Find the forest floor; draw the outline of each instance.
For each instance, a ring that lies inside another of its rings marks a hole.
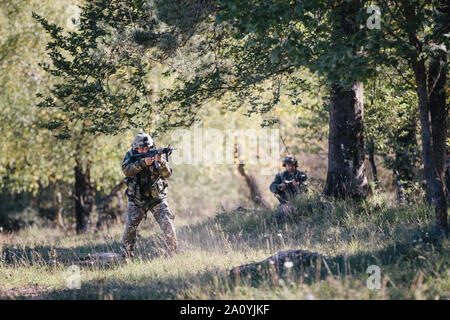
[[[0,299],[446,299],[450,299],[449,240],[436,240],[431,237],[434,220],[434,210],[422,202],[400,206],[392,204],[380,195],[359,203],[326,200],[322,196],[313,194],[299,197],[296,202],[298,217],[289,223],[277,223],[274,215],[275,209],[238,209],[228,212],[221,212],[194,224],[182,219],[182,213],[175,220],[179,241],[180,252],[171,258],[167,256],[161,230],[151,216],[140,224],[135,258],[130,261],[113,260],[108,263],[83,263],[83,258],[96,253],[119,252],[124,225],[116,224],[98,233],[82,235],[55,229],[30,227],[13,234],[0,233]],[[229,271],[236,266],[262,260],[280,251],[289,249],[301,249],[319,253],[324,256],[330,267],[324,277],[315,277],[294,265],[291,272],[287,269],[281,274],[271,274],[255,282],[248,278],[229,279]],[[380,284],[378,289],[373,274],[374,270],[379,270]],[[325,200],[332,204],[335,209],[320,205]]]

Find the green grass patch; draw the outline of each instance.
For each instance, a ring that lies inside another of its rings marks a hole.
[[[194,224],[183,224],[177,228],[181,250],[175,257],[166,257],[163,236],[156,223],[150,218],[142,222],[140,226],[135,259],[129,262],[115,262],[103,265],[80,266],[81,289],[67,288],[67,280],[71,275],[69,268],[86,255],[103,252],[119,252],[124,225],[119,224],[102,233],[79,236],[75,234],[47,228],[29,227],[17,233],[0,235],[0,294],[1,298],[24,299],[35,297],[46,299],[450,299],[448,240],[437,242],[430,237],[434,219],[434,210],[424,203],[398,206],[387,202],[379,195],[363,202],[333,201],[317,194],[301,195],[296,201],[297,215],[292,221],[279,223],[275,218],[275,209],[251,209],[238,208],[232,211],[223,211]],[[288,249],[301,249],[316,252],[325,256],[329,268],[324,277],[317,278],[302,274],[295,265],[291,271],[264,277],[257,282],[245,278],[235,282],[230,279],[229,270],[233,267],[265,259],[279,251]],[[368,276],[367,269],[371,264],[380,267],[380,288],[371,290],[367,285]]]

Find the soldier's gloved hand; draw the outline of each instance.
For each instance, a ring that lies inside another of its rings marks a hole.
[[[295,180],[294,181],[293,179],[292,184],[297,187],[299,186],[299,182]]]
[[[162,154],[157,154],[156,157],[155,156],[157,162],[161,162],[162,160]]]
[[[282,183],[278,186],[280,186],[280,188],[284,190],[286,186],[286,184],[284,183]]]
[[[144,159],[147,166],[151,165],[153,163],[154,159],[150,157],[147,157]]]

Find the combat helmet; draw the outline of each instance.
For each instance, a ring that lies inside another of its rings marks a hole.
[[[150,148],[154,146],[154,143],[150,135],[148,134],[142,133],[140,133],[136,135],[132,144],[132,148],[134,149],[146,147],[150,147]]]
[[[286,163],[293,163],[295,166],[296,167],[298,166],[298,162],[294,156],[288,155],[290,156],[286,156],[283,161],[283,167],[287,166],[286,165]]]

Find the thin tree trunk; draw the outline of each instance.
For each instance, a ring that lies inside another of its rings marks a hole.
[[[98,207],[98,220],[96,224],[96,232],[101,231],[103,227],[104,223],[109,215],[115,220],[117,219],[117,215],[111,214],[111,210],[110,203],[111,202],[113,197],[118,196],[118,195],[122,189],[125,184],[124,180],[112,188],[111,192],[103,199],[101,203]]]
[[[427,72],[424,59],[420,56],[423,52],[423,43],[417,39],[416,31],[412,29],[408,29],[408,36],[411,47],[416,49],[415,53],[411,55],[410,62],[415,76],[419,105],[419,116],[421,124],[422,154],[426,184],[427,194],[429,194],[435,207],[437,232],[441,235],[447,235],[448,231],[447,212],[447,203],[444,190],[445,190],[443,178],[438,172],[439,166],[434,159],[440,159],[441,155],[438,154],[434,155],[435,152],[442,152],[438,145],[436,150],[434,143],[433,131],[446,127],[440,123],[446,121],[446,116],[440,119],[432,118],[432,113],[430,103],[431,93],[433,90],[432,86],[427,87]],[[414,25],[417,13],[414,7],[410,2],[403,0],[402,4],[407,24]],[[436,75],[428,77],[431,82]],[[429,75],[434,67],[430,66]]]
[[[445,181],[446,146],[447,130],[447,125],[448,107],[446,103],[446,92],[447,70],[445,62],[447,61],[445,53],[439,56],[435,56],[432,60],[429,69],[429,84],[436,84],[430,95],[430,109],[432,126],[433,150],[434,161],[435,161],[437,173],[441,181]]]
[[[267,208],[269,207],[262,194],[258,185],[255,178],[250,174],[247,174],[244,167],[244,163],[239,163],[237,166],[238,172],[243,176],[250,191],[250,198],[257,206],[261,206]],[[235,145],[235,154],[238,159],[239,157],[239,147],[236,142]]]
[[[75,173],[75,204],[76,226],[76,230],[77,234],[88,233],[90,228],[90,216],[93,209],[94,203],[94,189],[90,181],[90,169],[89,162],[87,163],[86,168],[83,168],[81,162],[78,160],[76,160],[76,165],[74,169]]]
[[[368,184],[365,171],[364,154],[363,123],[363,86],[361,82],[355,82],[351,90],[346,91],[340,86],[336,84],[332,86],[333,92],[330,107],[329,151],[328,154],[328,171],[324,194],[332,196],[336,198],[363,198],[367,196],[368,192]]]
[[[407,124],[394,133],[394,141],[392,141],[395,151],[395,157],[393,166],[397,195],[397,201],[401,202],[405,200],[409,201],[408,191],[412,186],[415,175],[416,151],[417,146],[416,133],[416,115],[412,116],[409,116]]]
[[[373,140],[369,140],[368,143],[368,149],[369,161],[371,169],[372,178],[376,186],[378,183],[377,170],[375,161],[374,157],[375,149]]]
[[[447,203],[444,191],[443,177],[439,175],[437,166],[433,154],[435,150],[433,146],[433,129],[438,130],[439,125],[433,128],[427,87],[425,65],[422,59],[413,63],[413,67],[415,75],[417,87],[417,91],[419,100],[419,110],[421,125],[422,151],[424,170],[427,186],[431,194],[433,203],[435,206],[437,231],[441,234],[447,234],[448,223],[447,220]],[[439,121],[446,121],[445,117]],[[435,156],[440,158],[440,154]]]
[[[64,220],[62,214],[63,210],[62,197],[61,193],[58,189],[57,191],[56,196],[57,207],[58,205],[56,216],[57,223],[60,228],[64,230],[66,229],[64,222]]]
[[[126,216],[126,204],[124,200],[124,193],[119,192],[117,195],[118,201],[118,209],[120,213],[117,217],[121,221],[125,222]]]

